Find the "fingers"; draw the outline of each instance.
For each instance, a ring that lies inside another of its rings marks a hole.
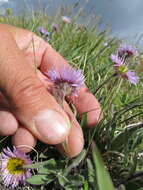
[[[30,132],[24,127],[19,126],[18,122],[13,114],[9,111],[10,109],[9,105],[7,101],[4,96],[0,92],[0,135],[2,136],[6,136],[13,135],[12,138],[12,144],[18,148],[22,151],[25,152],[29,152],[36,144],[36,139],[32,134],[31,132]]]
[[[65,141],[61,144],[57,145],[58,150],[62,153],[70,157],[73,157],[77,155],[82,151],[84,144],[84,142],[82,130],[74,115],[69,107],[67,103],[64,103],[64,108],[70,119],[71,124],[71,128],[69,136],[67,137]]]
[[[18,130],[16,132],[12,138],[12,144],[18,148],[19,150],[27,153],[27,152],[31,151],[32,148],[35,147],[36,143],[37,142],[35,137],[33,136],[31,132],[28,131],[25,127],[19,126]]]
[[[68,64],[64,58],[50,46],[50,45],[40,38],[33,33],[26,30],[21,29],[10,26],[8,26],[9,31],[10,30],[14,37],[16,41],[19,48],[22,49],[28,62],[35,67],[35,66],[40,67],[41,71],[44,72],[52,68],[56,68],[57,70],[63,66],[61,65],[68,65]],[[87,116],[88,120],[88,125],[91,126],[95,125],[100,119],[101,115],[101,112],[99,104],[95,97],[85,88],[83,88],[80,92],[78,98],[74,100],[71,97],[70,101],[72,100],[80,115],[84,114],[82,113],[88,112]],[[45,83],[46,86],[46,84],[43,79],[44,84]],[[34,51],[36,52],[34,54],[33,50]],[[90,111],[93,110],[95,111]]]
[[[2,123],[2,124],[0,128],[0,134],[3,135],[13,135],[12,140],[13,145],[20,149],[21,151],[25,152],[29,152],[36,144],[36,138],[32,135],[33,134],[24,127],[18,126],[18,124],[14,116],[8,111],[1,110],[0,113],[0,123]],[[65,103],[64,106],[65,111],[67,114],[70,120],[70,123],[71,127],[69,136],[67,137],[63,143],[57,146],[61,153],[63,153],[66,155],[70,157],[73,157],[77,155],[81,152],[84,143],[83,136],[81,128],[75,118],[67,103]]]
[[[29,152],[36,144],[36,138],[32,135],[33,134],[24,127],[20,126],[18,126],[18,123],[15,118],[13,114],[8,111],[9,107],[7,102],[2,94],[1,95],[0,102],[0,106],[6,107],[7,111],[5,110],[0,110],[0,123],[2,124],[0,127],[0,134],[7,135],[13,135],[12,140],[13,145],[20,149],[21,151],[25,152]],[[81,128],[78,123],[76,119],[71,110],[66,102],[64,104],[64,109],[69,118],[71,127],[69,136],[68,136],[62,144],[57,146],[60,151],[61,152],[68,156],[73,157],[77,155],[81,152],[84,143],[83,136]],[[42,81],[42,76],[41,79]]]
[[[69,125],[69,121],[67,115],[57,103],[53,97],[49,94],[44,86],[38,78],[34,68],[32,67],[28,67],[25,57],[21,51],[17,46],[10,32],[7,31],[0,26],[0,40],[3,41],[3,46],[1,46],[0,63],[0,88],[7,99],[9,103],[12,112],[21,124],[26,127],[32,134],[40,140],[46,143],[52,144],[56,144],[64,141],[68,134],[70,129]]]
[[[100,119],[101,115],[101,111],[100,106],[97,100],[93,94],[89,92],[89,90],[85,87],[79,90],[78,97],[72,97],[68,100],[71,101],[73,101],[72,102],[76,108],[79,114],[81,115],[85,113],[87,113],[87,123],[90,127],[95,125]],[[54,68],[58,71],[63,65],[68,65],[68,64],[62,56],[58,53],[49,45],[45,51],[40,68],[42,72],[44,72],[52,68]]]
[[[82,116],[82,115],[87,113],[87,123],[89,127],[91,127],[98,123],[100,120],[102,116],[101,111],[100,105],[99,103],[93,94],[91,93],[90,92],[87,88],[82,88],[79,92],[77,97],[70,97],[69,101],[73,103],[76,108],[78,113]]]
[[[41,61],[40,70],[43,72],[47,71],[52,68],[56,69],[56,70],[60,69],[63,65],[68,65],[67,61],[57,52],[48,44],[46,44],[46,48],[43,54],[43,57]]]
[[[2,136],[6,136],[13,135],[16,131],[18,127],[18,123],[14,116],[13,115],[13,114],[8,111],[0,110],[0,135]]]

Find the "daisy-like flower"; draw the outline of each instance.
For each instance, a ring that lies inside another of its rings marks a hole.
[[[136,56],[134,57],[138,56],[138,53],[137,49],[129,45],[123,44],[121,44],[117,51],[118,51],[118,55],[121,57],[127,57]]]
[[[128,69],[128,68],[123,59],[118,56],[119,55],[112,54],[111,57],[112,62],[114,63],[114,68],[115,66],[116,71],[121,77],[126,78],[129,82],[133,84],[137,84],[139,80],[139,77],[135,75],[135,72]]]
[[[66,23],[71,23],[71,18],[66,16],[63,16],[61,17],[63,22]]]
[[[3,151],[0,156],[0,174],[2,178],[3,182],[5,186],[10,186],[13,188],[19,185],[20,184],[24,184],[26,179],[31,177],[31,174],[30,169],[24,168],[23,166],[27,165],[32,163],[31,159],[24,153],[20,152],[19,150],[14,147],[12,152],[8,147],[7,149],[3,149]]]
[[[58,96],[62,99],[66,97],[67,96],[73,95],[77,96],[77,93],[80,88],[84,85],[84,76],[81,70],[77,70],[71,67],[62,67],[64,68],[60,68],[57,72],[55,69],[50,70],[46,73],[45,74],[54,85],[54,90],[53,88],[52,93],[57,95]]]
[[[127,72],[128,70],[128,69],[124,61],[122,61],[124,60],[119,57],[117,56],[119,55],[112,54],[111,57],[111,59],[114,64],[114,66],[117,72],[122,75],[123,74]]]

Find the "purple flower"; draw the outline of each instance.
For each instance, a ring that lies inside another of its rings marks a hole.
[[[71,23],[71,18],[66,16],[62,16],[62,21],[65,23]]]
[[[37,29],[40,34],[44,36],[49,37],[50,36],[50,32],[47,31],[44,27],[40,26],[41,27],[37,27],[39,28]]]
[[[113,54],[111,55],[111,59],[114,64],[115,70],[116,68],[116,73],[120,75],[121,77],[126,78],[129,82],[133,84],[137,84],[139,80],[139,77],[134,74],[136,73],[132,71],[128,69],[128,68],[125,61],[123,61],[123,59],[117,55]]]
[[[3,182],[5,186],[10,186],[13,188],[19,185],[20,184],[24,184],[26,179],[31,177],[31,174],[30,169],[26,169],[22,167],[24,166],[32,163],[31,159],[24,153],[20,152],[19,150],[14,147],[12,152],[8,147],[7,149],[3,149],[3,151],[0,156],[0,174],[2,178]]]
[[[129,45],[123,44],[122,43],[118,49],[118,55],[121,57],[125,57],[136,56],[134,57],[138,56],[138,52],[137,49],[136,49]]]
[[[52,30],[55,32],[60,32],[60,28],[58,24],[53,23],[52,26]]]
[[[78,90],[84,85],[84,76],[81,70],[77,70],[71,67],[64,67],[62,68],[61,68],[57,71],[54,69],[49,70],[47,73],[45,73],[50,80],[50,81],[54,83],[54,94],[56,94],[62,98],[62,99],[67,96],[70,95],[77,95]]]
[[[128,70],[124,75],[124,77],[128,79],[130,82],[131,83],[136,85],[138,83],[139,79],[138,75],[137,77],[134,71]]]

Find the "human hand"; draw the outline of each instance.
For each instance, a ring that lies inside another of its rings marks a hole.
[[[54,67],[57,71],[62,66],[68,64],[64,58],[58,53],[47,43],[42,39],[29,31],[7,25],[0,24],[0,36],[2,44],[0,48],[0,88],[1,92],[0,97],[0,135],[12,135],[12,141],[14,146],[26,145],[23,147],[21,146],[22,151],[27,152],[31,149],[27,147],[33,147],[36,143],[36,138],[45,143],[56,145],[60,151],[71,157],[75,156],[81,152],[84,142],[82,131],[80,126],[69,107],[68,103],[64,102],[64,111],[53,97],[47,90],[49,83],[45,81],[45,77],[42,73]],[[79,114],[86,112],[88,112],[87,117],[87,121],[89,126],[95,125],[99,119],[101,110],[98,102],[85,86],[79,90],[78,97],[72,99],[72,101]],[[64,147],[62,142],[66,145]]]

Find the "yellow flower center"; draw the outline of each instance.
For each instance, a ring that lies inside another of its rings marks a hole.
[[[118,70],[120,74],[123,74],[127,72],[128,70],[126,66],[125,65],[121,65]]]
[[[19,174],[23,174],[25,171],[23,167],[24,165],[24,160],[23,160],[19,158],[10,158],[8,161],[7,166],[7,170],[8,170],[10,174],[16,175]]]

